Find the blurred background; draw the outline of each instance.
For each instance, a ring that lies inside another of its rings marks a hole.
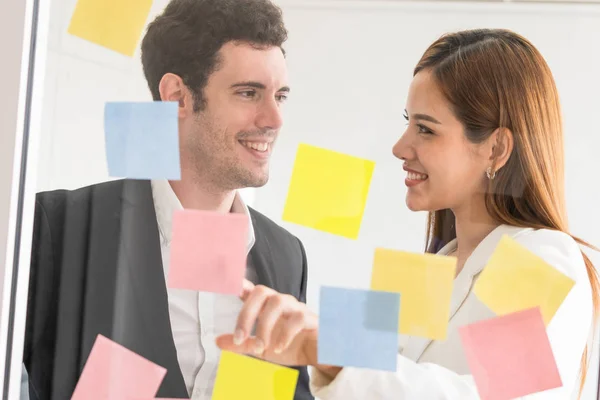
[[[567,203],[572,234],[600,247],[600,156],[600,128],[596,118],[600,104],[600,1],[466,1],[415,1],[277,0],[282,8],[289,33],[286,49],[290,76],[291,95],[284,109],[284,126],[271,163],[271,178],[266,187],[242,191],[247,203],[288,229],[304,242],[309,260],[308,306],[317,310],[320,285],[369,288],[373,249],[383,247],[419,252],[424,250],[426,214],[409,212],[404,203],[405,189],[402,162],[392,156],[391,149],[406,127],[402,116],[413,68],[429,44],[445,32],[475,28],[507,28],[524,35],[542,52],[554,74],[561,98],[565,125]],[[37,154],[30,162],[35,171],[34,191],[62,188],[70,189],[109,180],[104,147],[103,116],[106,101],[150,101],[151,97],[143,75],[138,51],[132,59],[67,34],[67,29],[77,0],[52,0],[48,10],[46,59],[34,67],[44,72]],[[355,241],[281,221],[296,150],[300,143],[308,143],[375,161],[376,165],[360,235]],[[13,130],[3,125],[1,150],[6,184],[2,189],[1,245],[10,234],[9,214],[10,184],[14,145]],[[596,338],[594,361],[582,400],[597,399],[598,349]],[[3,0],[0,7],[1,23],[7,16],[5,11],[20,4],[19,0]],[[154,0],[149,21],[166,6],[169,0]],[[3,111],[9,115],[15,96],[2,100]],[[590,251],[589,256],[600,266],[600,255]],[[21,41],[14,35],[1,41]],[[19,68],[12,68],[13,77],[18,77]],[[9,64],[0,68],[8,74]]]

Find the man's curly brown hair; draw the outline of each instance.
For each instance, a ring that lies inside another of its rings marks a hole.
[[[210,75],[218,69],[220,62],[219,51],[223,45],[231,41],[249,44],[258,48],[277,46],[281,48],[283,43],[287,40],[287,31],[284,25],[281,9],[268,0],[171,0],[163,12],[149,25],[141,45],[143,70],[154,100],[160,100],[159,85],[161,79],[167,72],[180,76],[185,84],[194,94],[194,111],[202,110],[206,105],[206,100],[202,94]]]

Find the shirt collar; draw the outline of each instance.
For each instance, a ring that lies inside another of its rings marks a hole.
[[[172,225],[174,212],[180,210],[184,210],[180,202],[168,181],[169,180],[152,180],[151,183],[152,192],[158,225],[162,245],[163,244],[170,244],[172,235]],[[231,212],[243,214],[247,216],[249,222],[248,231],[247,250],[249,253],[255,242],[255,235],[253,227],[252,220],[249,209],[243,200],[240,194],[236,191],[235,197],[232,206]]]

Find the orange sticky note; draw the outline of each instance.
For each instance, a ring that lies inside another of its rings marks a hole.
[[[372,274],[371,289],[379,291],[395,292],[401,295],[399,318],[399,333],[409,335],[430,338],[436,340],[442,340],[446,339],[450,310],[450,305],[456,268],[456,258],[431,254],[421,254],[380,248],[375,250]]]
[[[212,400],[231,400],[235,399],[254,400],[293,400],[299,372],[298,370],[274,364],[247,356],[226,351],[222,351],[212,396]]]
[[[72,396],[71,400],[129,400],[133,398],[154,398],[166,373],[166,369],[144,358],[122,346],[101,335],[98,335]]]
[[[298,148],[282,220],[353,239],[358,237],[375,163],[364,159],[304,144]]]
[[[538,307],[478,322],[459,328],[465,354],[480,395],[483,400],[507,400],[563,386],[545,327],[540,310]]]
[[[79,0],[76,7],[68,29],[68,33],[128,56],[133,56],[151,8],[152,0]]]
[[[199,291],[236,295],[241,293],[246,270],[247,247],[249,223],[248,218],[245,214],[232,213],[225,214],[196,210],[178,210],[173,214],[172,239],[167,284],[169,288],[184,289]]]
[[[510,237],[505,235],[501,239],[483,271],[474,286],[474,292],[480,300],[498,315],[502,315],[539,306],[545,323],[548,324],[576,282],[565,275]]]

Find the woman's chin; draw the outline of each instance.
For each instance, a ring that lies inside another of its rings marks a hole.
[[[411,199],[407,197],[406,202],[406,204],[409,210],[414,212],[425,211],[426,211],[426,209],[419,201],[415,201],[415,199]]]

